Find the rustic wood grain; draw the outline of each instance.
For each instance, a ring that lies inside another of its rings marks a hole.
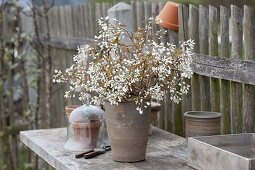
[[[233,5],[231,5],[231,26],[232,40],[231,57],[237,59],[241,59],[242,57],[242,10],[239,8]],[[242,109],[243,105],[242,98],[243,93],[242,90],[242,84],[234,82],[231,82],[231,92],[232,96],[231,97],[232,101],[231,105],[232,119],[232,133],[238,133],[242,132]]]
[[[194,40],[195,44],[193,51],[194,53],[198,53],[199,51],[199,14],[198,7],[197,7],[193,5],[189,5],[189,38]],[[201,108],[201,101],[200,88],[199,75],[195,74],[193,74],[193,76],[191,80],[191,84],[192,104],[192,110],[200,110]]]
[[[140,28],[144,28],[145,24],[144,19],[145,18],[144,13],[144,8],[143,1],[139,0],[137,0],[136,3],[136,10],[137,20],[136,18],[137,23],[137,27]]]
[[[144,1],[144,13],[145,21],[148,20],[151,16],[152,18],[152,9],[151,2]]]
[[[244,60],[232,59],[217,57],[207,55],[199,54],[193,54],[192,56],[193,60],[191,65],[194,72],[201,75],[230,80],[237,82],[239,82],[249,84],[255,84],[255,76],[254,78],[255,70],[255,62],[250,60]]]
[[[164,130],[169,130],[173,131],[174,127],[174,123],[173,125],[174,119],[174,112],[172,110],[172,101],[170,99],[170,94],[167,92],[164,97],[164,99],[161,103],[161,109],[160,116],[162,117],[161,122],[162,124],[164,120],[164,126],[163,124]],[[165,45],[167,42],[171,42],[171,40],[167,38],[170,36],[171,32],[169,29],[168,32],[165,34],[161,33],[161,37],[160,42],[164,43]],[[159,12],[162,9],[165,3],[161,2],[159,2],[158,4]],[[161,29],[165,29],[163,28],[161,27]],[[172,121],[172,122],[170,121],[171,119]]]
[[[156,17],[159,13],[160,12],[159,9],[159,3],[155,2],[152,2],[152,17],[155,18],[156,18]],[[158,31],[160,28],[161,27],[157,24],[154,24],[156,25],[153,25],[153,31],[155,34],[157,30]],[[155,35],[153,39],[155,42],[159,42],[159,40]]]
[[[231,133],[231,114],[230,105],[231,107],[230,98],[230,81],[222,79],[221,82],[221,103],[222,123],[222,134],[227,134]],[[229,16],[230,16],[228,8],[221,6],[220,7],[220,35],[221,39],[220,52],[220,56],[223,57],[229,58]]]
[[[178,33],[179,39],[180,42],[185,41],[188,39],[188,21],[189,11],[187,6],[185,5],[179,4],[178,7],[178,15],[179,29]],[[184,112],[192,109],[192,100],[191,89],[190,92],[187,94],[182,96],[182,111],[184,114]],[[190,86],[191,86],[191,81],[189,80],[184,81]]]
[[[199,5],[199,45],[200,53],[203,54],[208,54],[208,26],[209,28],[208,21],[208,10],[205,6]],[[209,111],[211,107],[210,104],[210,78],[208,77],[203,76],[199,76],[200,89],[201,103],[201,110],[205,111]]]
[[[137,22],[137,17],[136,4],[136,0],[131,0],[131,4],[133,11],[133,30],[136,31],[137,29],[137,23],[136,20]]]
[[[92,25],[96,26],[93,28],[97,28],[95,30],[96,35],[100,30],[101,28],[100,27],[97,23],[98,19],[100,19],[101,18],[103,14],[102,13],[102,7],[101,3],[96,3],[95,10],[95,22],[94,20],[95,24]]]
[[[218,56],[218,36],[217,31],[218,33],[217,27],[218,25],[214,23],[218,23],[217,16],[217,8],[210,5],[209,6],[209,54],[212,56]],[[220,80],[212,77],[210,80],[211,87],[210,91],[211,107],[211,111],[220,112]]]
[[[180,42],[184,41],[188,39],[188,26],[189,18],[188,20],[189,15],[189,11],[187,6],[185,5],[179,4],[178,7],[178,13],[179,31],[179,40]],[[192,91],[190,87],[190,91],[186,94],[182,96],[182,115],[187,111],[191,111],[192,109]],[[184,137],[186,133],[185,130],[185,123],[184,116],[182,116],[182,118],[183,126],[182,124],[183,130],[183,135]],[[191,81],[192,80],[188,79],[184,81],[186,82],[184,83],[188,84],[191,88]]]
[[[146,169],[150,170],[159,169],[167,169],[190,170],[194,169],[188,166],[187,167],[186,157],[187,153],[186,144],[186,139],[159,129],[154,127],[153,129],[153,135],[149,139],[147,149],[146,161],[135,163],[121,163],[115,162],[111,160],[111,151],[107,152],[92,159],[84,160],[86,159],[75,159],[74,155],[75,153],[68,151],[63,148],[66,138],[66,128],[52,129],[44,130],[40,130],[24,131],[20,133],[21,142],[27,146],[56,169],[66,170],[73,169],[79,170],[84,169],[92,169],[99,170],[103,169],[107,170],[114,169],[127,169],[131,170]]]
[[[255,11],[251,7],[245,6],[244,7],[244,14],[243,25],[244,43],[244,47],[245,59],[251,60],[255,60]],[[255,105],[255,86],[245,84],[244,86],[244,90],[243,94],[244,98],[243,107],[243,132],[254,132],[254,125]]]

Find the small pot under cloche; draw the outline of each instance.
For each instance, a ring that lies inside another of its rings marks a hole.
[[[89,94],[86,100],[86,104],[77,108],[72,111],[69,118],[68,133],[67,140],[64,146],[64,148],[72,151],[83,151],[90,150],[96,148],[97,145],[100,128],[105,121],[104,111],[98,106],[94,106],[89,104],[90,100],[89,99]]]

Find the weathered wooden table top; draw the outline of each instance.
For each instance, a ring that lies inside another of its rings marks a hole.
[[[117,169],[126,170],[139,170],[137,169],[156,170],[174,169],[183,170],[192,170],[194,169],[188,166],[186,160],[187,152],[186,139],[167,132],[154,127],[153,128],[153,134],[149,138],[147,149],[146,160],[142,162],[134,163],[123,163],[115,162],[111,160],[111,152],[106,153],[98,156],[92,159],[76,159],[73,152],[68,151],[63,148],[65,142],[66,136],[66,128],[24,131],[20,132],[20,138],[21,142],[27,146],[53,167],[60,170],[72,169],[77,170],[82,169],[103,170],[113,170]]]

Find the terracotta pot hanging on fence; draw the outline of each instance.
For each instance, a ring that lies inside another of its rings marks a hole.
[[[178,31],[178,3],[173,3],[175,2],[168,1],[162,9],[159,14],[156,18],[156,22],[161,26],[165,28],[170,29],[176,31]]]

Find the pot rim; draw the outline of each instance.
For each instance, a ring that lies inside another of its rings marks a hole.
[[[167,1],[167,4],[170,4],[174,6],[178,7],[178,3],[170,1]]]
[[[81,106],[82,105],[67,105],[65,108],[65,112],[67,115],[71,115],[69,114],[75,109]]]
[[[101,127],[102,123],[100,120],[98,120],[94,122],[84,123],[72,123],[72,127],[75,128],[96,128]]]
[[[159,16],[156,16],[156,21],[162,20],[160,21],[162,22],[158,22],[159,25],[163,27],[170,28],[176,31],[178,31],[179,27],[179,23],[178,25],[167,22],[165,20],[159,19]]]
[[[222,114],[218,112],[202,111],[187,111],[189,112],[185,112],[184,115],[185,117],[192,118],[197,118],[201,119],[206,118],[220,118]],[[202,114],[203,113],[205,114]]]

